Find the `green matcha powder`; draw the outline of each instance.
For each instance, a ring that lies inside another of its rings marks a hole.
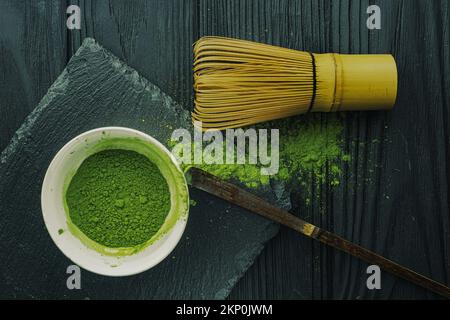
[[[312,179],[319,185],[328,183],[333,186],[340,184],[341,164],[350,160],[350,156],[342,150],[342,124],[339,118],[335,115],[328,117],[320,115],[312,115],[289,118],[262,124],[260,128],[280,128],[280,159],[279,172],[273,176],[262,175],[260,165],[248,164],[198,164],[194,166],[224,179],[235,179],[250,188],[257,188],[262,186],[269,185],[271,179],[285,182],[289,184],[297,183],[305,187]],[[169,146],[173,146],[175,142],[169,141]],[[185,170],[190,166],[183,165]],[[225,154],[225,142],[224,144],[224,156]]]
[[[73,177],[66,192],[66,200],[71,221],[76,226],[88,237],[98,243],[110,248],[131,247],[145,243],[159,230],[170,210],[170,192],[166,181],[155,164],[146,157],[134,151],[120,150],[107,150],[96,153],[85,159]]]

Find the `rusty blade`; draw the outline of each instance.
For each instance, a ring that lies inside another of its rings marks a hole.
[[[370,264],[377,265],[382,269],[408,281],[442,296],[450,299],[450,288],[434,280],[433,280],[371,251],[320,228],[292,215],[292,214],[273,205],[249,192],[230,183],[222,180],[197,168],[192,168],[187,172],[189,182],[192,186],[244,208],[295,230],[308,237],[312,238],[332,247],[340,250],[365,261]]]

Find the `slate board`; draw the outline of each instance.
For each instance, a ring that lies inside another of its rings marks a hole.
[[[129,127],[148,133],[163,143],[167,142],[173,129],[190,126],[189,114],[156,87],[99,45],[92,39],[87,38],[35,110],[26,120],[0,158],[0,271],[0,298],[118,298],[135,299],[158,298],[179,298],[218,299],[225,298],[235,283],[262,249],[265,242],[276,234],[278,226],[264,219],[197,190],[191,190],[191,197],[199,203],[191,209],[187,229],[181,241],[172,254],[155,268],[135,276],[119,278],[109,278],[82,270],[82,290],[71,290],[66,289],[66,267],[72,264],[54,245],[45,229],[40,208],[40,194],[43,177],[52,158],[65,143],[78,134],[97,127],[114,125]],[[286,208],[290,204],[281,194],[268,189],[260,191],[268,200]]]

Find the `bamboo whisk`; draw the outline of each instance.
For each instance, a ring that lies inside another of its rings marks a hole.
[[[326,54],[316,54],[247,41],[220,37],[203,37],[194,44],[194,71],[195,107],[192,116],[194,121],[202,121],[202,130],[234,128],[309,112],[326,112],[350,110],[371,110],[392,108],[395,102],[397,91],[397,72],[395,60],[391,55],[351,55],[330,53]]]

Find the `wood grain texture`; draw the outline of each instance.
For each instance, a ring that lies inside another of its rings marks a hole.
[[[343,166],[344,171],[339,188],[317,187],[312,180],[309,192],[314,192],[314,200],[310,206],[305,206],[303,190],[293,190],[291,196],[294,214],[444,283],[450,284],[450,215],[449,211],[450,153],[449,116],[450,96],[450,6],[447,0],[192,0],[149,1],[89,0],[69,1],[82,7],[82,30],[67,32],[68,38],[65,42],[64,20],[53,11],[64,10],[60,1],[26,1],[1,0],[0,5],[0,25],[10,31],[0,33],[0,97],[2,148],[27,113],[45,92],[64,64],[65,51],[71,56],[87,35],[93,37],[188,109],[192,108],[191,43],[203,35],[223,35],[264,42],[296,49],[318,52],[365,53],[393,53],[396,59],[400,78],[398,100],[395,109],[389,112],[346,113],[343,117],[345,148],[353,160]],[[435,296],[386,274],[382,274],[382,291],[370,291],[365,288],[367,264],[315,243],[282,227],[280,234],[268,244],[259,258],[235,288],[229,298],[362,298],[431,298]],[[383,29],[369,31],[366,27],[366,7],[372,3],[381,7]],[[329,116],[323,115],[324,126]]]
[[[445,30],[448,20],[448,3],[444,1],[386,1],[378,3],[382,7],[388,7],[384,15],[382,33],[373,30],[365,36],[351,37],[357,22],[350,17],[349,42],[334,41],[340,50],[373,53],[392,52],[397,60],[400,81],[397,103],[393,111],[388,113],[369,113],[349,114],[345,122],[347,147],[353,159],[348,168],[342,188],[338,189],[333,200],[333,230],[348,239],[357,242],[415,270],[443,283],[449,283],[449,252],[448,164],[448,121],[447,106],[449,77],[440,71],[449,59],[448,53],[438,53],[448,45],[448,33],[445,37],[439,30]],[[388,298],[430,298],[434,296],[386,274],[383,279],[384,288],[380,291],[368,291],[360,279],[365,279],[365,264],[335,254],[333,264],[333,297]],[[338,8],[344,12],[352,12],[357,4],[351,2],[348,7]]]
[[[449,8],[447,1],[375,1],[369,3],[379,5],[382,11],[382,30],[369,31],[365,26],[365,10],[370,1],[277,1],[262,11],[266,17],[252,18],[258,21],[271,21],[265,36],[269,43],[283,43],[288,47],[318,52],[367,53],[392,53],[396,58],[400,76],[398,101],[393,112],[347,113],[344,122],[345,149],[352,155],[352,161],[346,166],[341,186],[333,189],[322,188],[312,208],[320,208],[311,214],[310,221],[444,283],[450,283],[449,244],[449,143],[448,88],[449,34],[448,30]],[[382,291],[369,291],[366,287],[366,264],[344,254],[312,244],[312,250],[304,252],[297,251],[292,241],[276,238],[269,246],[231,295],[232,298],[248,297],[250,291],[252,297],[288,298],[295,292],[302,292],[304,296],[312,298],[358,299],[379,298],[434,298],[435,296],[387,274],[382,274]],[[310,280],[310,286],[305,282],[274,292],[262,293],[258,287],[262,281],[271,288],[277,283],[296,283],[292,272],[307,254],[312,262],[310,277],[305,272],[305,278]],[[212,10],[226,10],[215,14],[236,17],[256,12],[251,2],[235,2],[234,6],[215,6]],[[282,265],[271,247],[277,243],[290,253]],[[263,268],[266,276],[259,282],[247,277]],[[258,38],[243,25],[239,37]],[[230,30],[222,25],[220,29],[207,29],[207,33],[227,34]],[[298,214],[309,212],[298,202],[293,204]],[[283,11],[283,19],[267,18],[267,12],[275,16],[279,11]],[[274,40],[271,30],[290,30],[277,33],[278,40]],[[286,237],[283,229],[278,238]],[[208,0],[204,5],[213,6]],[[290,279],[286,282],[286,273]]]
[[[16,1],[2,0],[0,4],[0,110],[1,117],[0,130],[0,149],[2,151],[25,118],[33,109],[65,66],[66,60],[66,39],[65,16],[60,14],[65,11],[65,2],[40,0]]]
[[[193,92],[192,83],[192,45],[196,38],[196,30],[197,4],[195,0],[133,0],[129,1],[117,0],[78,0],[70,2],[80,6],[84,18],[81,30],[74,30],[69,33],[69,50],[74,53],[86,37],[93,37],[106,48],[132,67],[138,70],[142,75],[162,89],[187,109],[191,108]]]
[[[319,9],[324,6],[323,1],[200,1],[200,21],[199,26],[200,36],[209,35],[227,36],[262,42],[300,50],[327,51],[326,47],[321,48],[320,44],[326,46],[328,33],[323,16],[324,12]],[[325,297],[328,289],[327,274],[324,253],[327,250],[286,228],[282,227],[278,236],[268,244],[263,252],[249,271],[235,288],[230,297],[234,299],[245,298],[271,298],[304,299]],[[328,217],[324,212],[327,207],[326,199],[318,198],[309,208],[304,205],[304,195],[298,190],[293,190],[291,198],[293,206],[292,212],[302,218],[322,226]],[[317,188],[312,182],[308,194],[314,194]]]

